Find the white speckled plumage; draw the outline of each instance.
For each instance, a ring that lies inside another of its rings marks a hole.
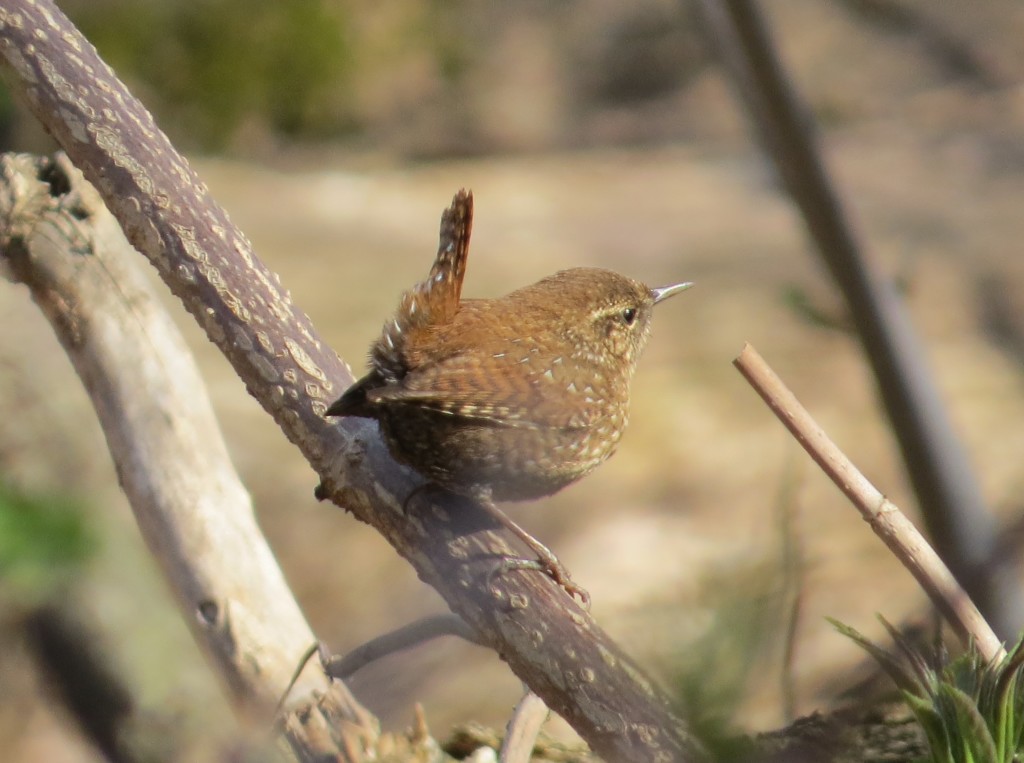
[[[628,419],[629,386],[640,354],[648,339],[654,303],[686,286],[655,290],[611,271],[593,268],[568,269],[495,300],[460,299],[472,224],[472,196],[463,190],[443,216],[438,254],[428,277],[403,295],[396,314],[370,349],[371,371],[330,408],[327,414],[364,416],[377,419],[392,454],[441,486],[470,496],[498,500],[520,500],[548,495],[588,473],[615,451]]]

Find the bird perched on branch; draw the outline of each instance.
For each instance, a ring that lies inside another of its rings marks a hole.
[[[534,499],[550,495],[587,474],[613,453],[627,424],[630,383],[649,334],[654,305],[692,286],[689,282],[655,289],[609,270],[590,268],[567,269],[496,299],[461,299],[474,211],[472,193],[460,191],[442,216],[439,251],[427,278],[403,294],[398,310],[370,349],[370,371],[327,409],[327,416],[352,416],[376,419],[391,454],[439,487],[479,502],[535,552],[539,561],[518,560],[504,566],[541,568],[586,604],[590,597],[572,579],[551,551],[495,507],[494,501]]]

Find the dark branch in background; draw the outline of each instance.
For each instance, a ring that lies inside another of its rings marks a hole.
[[[930,56],[955,77],[964,79],[977,86],[988,88],[1014,86],[1017,79],[1015,72],[1005,70],[993,56],[987,56],[985,49],[979,50],[957,35],[957,29],[952,24],[944,25],[934,18],[929,9],[922,10],[903,0],[840,0],[848,9],[868,22],[887,30],[919,39]]]
[[[993,273],[982,273],[976,277],[974,284],[975,299],[984,334],[989,341],[1010,360],[1018,366],[1018,370],[1024,370],[1024,321],[1012,298],[1010,284],[1004,276]]]
[[[24,622],[24,630],[30,652],[46,678],[46,683],[55,693],[70,713],[86,738],[90,740],[110,763],[134,763],[146,757],[127,743],[130,736],[127,726],[131,723],[135,708],[131,692],[95,645],[95,640],[80,623],[75,621],[69,612],[52,605],[30,612]]]
[[[230,362],[246,386],[323,478],[324,494],[376,528],[413,567],[546,704],[564,717],[600,756],[611,761],[688,761],[701,757],[700,749],[667,699],[607,635],[546,576],[526,571],[499,575],[488,585],[490,571],[502,556],[517,553],[513,538],[464,502],[433,499],[429,508],[407,517],[402,502],[423,480],[393,462],[372,423],[356,420],[328,424],[322,417],[327,404],[353,381],[349,370],[319,337],[308,318],[294,304],[275,276],[254,256],[249,243],[145,111],[50,0],[6,0],[0,19],[0,53],[5,74],[39,119],[96,188],[134,246],[147,257]]]
[[[846,214],[821,157],[811,119],[779,59],[756,4],[751,0],[700,0],[708,25],[754,126],[786,188],[802,212],[805,223],[847,304],[877,381],[880,395],[896,436],[928,531],[939,553],[1001,636],[1015,633],[1024,616],[1020,591],[993,563],[996,558],[996,536],[993,517],[987,511],[967,457],[952,428],[926,362],[924,352],[893,286],[876,271]]]

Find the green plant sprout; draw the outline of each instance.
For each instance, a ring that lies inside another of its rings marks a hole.
[[[983,658],[972,642],[963,654],[951,660],[942,648],[930,656],[914,645],[884,618],[878,617],[896,644],[897,652],[891,652],[872,642],[851,627],[830,619],[839,632],[853,640],[872,656],[895,682],[905,701],[924,730],[933,763],[1009,763],[1022,760],[1024,733],[1024,693],[1021,689],[1021,672],[1024,665],[1024,637],[1001,659],[990,662]]]

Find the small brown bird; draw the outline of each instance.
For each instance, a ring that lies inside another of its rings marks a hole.
[[[391,454],[438,486],[480,502],[539,555],[539,563],[522,560],[505,566],[543,568],[570,593],[589,601],[551,551],[497,509],[493,501],[533,499],[550,495],[590,472],[613,453],[627,424],[630,382],[648,337],[653,305],[692,286],[688,283],[653,289],[609,270],[574,267],[496,299],[460,299],[472,225],[473,201],[471,193],[461,190],[442,216],[439,251],[428,277],[403,295],[397,311],[370,349],[370,371],[327,409],[327,416],[354,416],[376,419]]]

